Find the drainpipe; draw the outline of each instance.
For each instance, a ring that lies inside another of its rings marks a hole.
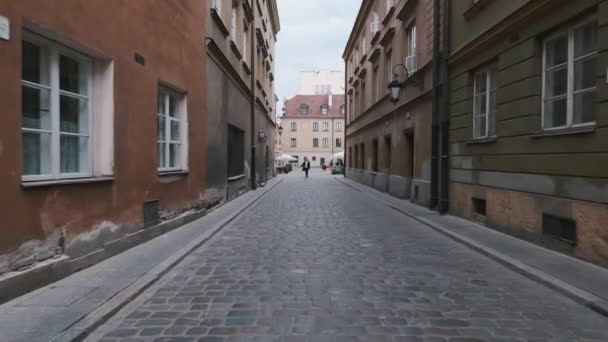
[[[439,152],[439,122],[438,118],[439,114],[440,84],[439,86],[440,46],[440,34],[441,24],[440,26],[441,15],[440,6],[441,0],[434,0],[434,14],[433,47],[433,80],[432,103],[432,121],[431,144],[431,196],[430,209],[435,209],[439,203],[438,170],[439,162],[438,158]]]
[[[251,189],[255,191],[257,187],[256,176],[256,151],[257,147],[255,127],[255,109],[256,87],[255,83],[256,73],[255,57],[256,47],[256,32],[255,10],[253,2],[251,0],[251,5],[253,18],[251,28],[251,47],[250,51],[251,57],[251,107],[250,119],[251,133],[250,139],[251,143],[251,163],[250,175]]]
[[[449,210],[449,174],[450,170],[449,163],[450,144],[449,139],[449,129],[450,125],[449,116],[449,64],[448,60],[450,49],[450,39],[449,35],[450,17],[450,0],[444,0],[443,33],[443,44],[441,64],[442,85],[443,91],[441,111],[440,151],[440,163],[441,167],[440,171],[441,177],[440,183],[441,187],[439,211],[442,214],[446,214]]]

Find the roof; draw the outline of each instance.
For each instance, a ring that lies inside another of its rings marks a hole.
[[[345,118],[341,111],[341,106],[345,105],[345,95],[331,95],[332,99],[332,106],[329,107],[328,111],[328,115],[324,116],[321,115],[321,105],[329,105],[329,95],[296,95],[296,96],[288,100],[285,106],[285,112],[283,116],[285,118]],[[300,109],[302,105],[308,105],[309,109],[308,115],[300,115]]]

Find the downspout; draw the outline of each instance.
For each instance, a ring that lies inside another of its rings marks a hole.
[[[450,152],[449,129],[450,129],[449,110],[449,71],[449,64],[448,60],[450,49],[450,38],[449,34],[450,18],[450,0],[444,0],[443,33],[442,67],[442,86],[443,90],[441,114],[441,163],[441,168],[440,172],[441,176],[441,197],[439,210],[441,214],[446,214],[449,210],[449,176],[450,168],[449,164],[450,160],[449,156]]]
[[[250,50],[251,58],[251,106],[250,119],[251,133],[250,140],[251,144],[250,181],[251,190],[256,190],[257,186],[256,175],[256,152],[257,148],[256,144],[255,123],[255,108],[256,88],[255,81],[256,75],[255,54],[257,46],[255,39],[256,39],[256,27],[255,10],[253,0],[251,0],[252,14],[253,18],[251,28],[251,52]]]
[[[440,0],[434,0],[434,18],[433,23],[434,27],[433,32],[433,81],[432,104],[431,159],[431,201],[429,205],[430,209],[436,209],[439,202],[438,171],[439,161],[438,157],[439,153],[439,122],[438,118],[439,114],[439,94],[440,89],[439,78],[440,54],[440,32],[441,28],[440,21],[441,19]]]

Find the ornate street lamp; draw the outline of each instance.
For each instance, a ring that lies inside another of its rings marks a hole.
[[[406,66],[402,64],[398,64],[393,67],[394,80],[389,83],[388,86],[390,93],[391,102],[392,102],[396,105],[399,101],[401,89],[409,85],[417,87],[420,91],[424,91],[424,80],[419,74],[411,75]],[[399,77],[398,68],[402,68],[404,72],[405,76],[405,81],[399,81],[398,79]]]
[[[283,128],[281,124],[278,128],[278,132],[280,136],[282,136]]]

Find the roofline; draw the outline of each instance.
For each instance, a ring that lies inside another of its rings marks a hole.
[[[353,43],[355,38],[359,32],[361,28],[361,22],[368,7],[375,2],[372,0],[362,0],[361,6],[352,29],[344,51],[342,57],[344,61],[349,52],[352,48]]]

